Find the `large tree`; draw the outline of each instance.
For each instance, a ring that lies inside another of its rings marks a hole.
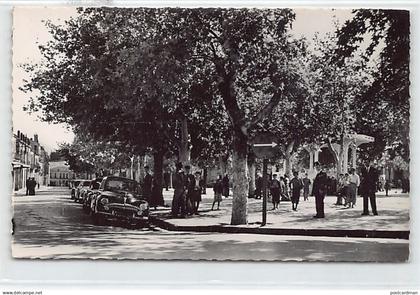
[[[393,156],[402,156],[403,160],[409,161],[409,80],[410,18],[409,11],[401,10],[373,10],[362,9],[353,11],[354,17],[347,22],[339,32],[339,46],[337,53],[344,58],[356,53],[364,57],[365,64],[375,64],[377,69],[375,73],[373,82],[369,88],[358,98],[357,127],[358,131],[368,132],[375,137],[375,144],[363,148],[370,158],[379,158],[386,147]]]
[[[223,121],[226,113],[229,119],[227,137],[231,134],[233,157],[233,199],[232,224],[243,224],[247,222],[247,199],[248,189],[247,160],[250,131],[271,114],[272,110],[282,101],[293,99],[294,84],[299,78],[293,63],[298,48],[287,33],[294,16],[292,10],[282,9],[267,10],[249,9],[178,9],[174,8],[146,9],[89,8],[80,11],[80,15],[63,26],[49,24],[54,40],[41,47],[44,63],[35,67],[31,65],[26,68],[34,75],[24,88],[28,92],[35,89],[39,91],[32,103],[32,109],[42,108],[45,120],[67,123],[99,139],[113,140],[144,148],[151,147],[158,159],[177,142],[173,139],[180,122],[198,112],[217,106],[213,119]],[[211,90],[210,99],[194,99],[185,104],[191,97],[196,80],[204,91]],[[198,120],[189,123],[204,129],[207,134],[215,124]],[[203,73],[210,79],[203,84]],[[218,138],[214,133],[206,138]],[[181,141],[185,145],[185,132]]]

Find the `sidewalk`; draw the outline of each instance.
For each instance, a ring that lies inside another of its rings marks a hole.
[[[325,197],[325,219],[316,219],[312,218],[315,213],[315,204],[313,196],[307,202],[301,198],[297,213],[291,210],[291,202],[281,202],[278,210],[272,210],[272,203],[267,203],[267,225],[261,228],[262,212],[262,200],[248,199],[248,225],[230,226],[232,197],[224,198],[220,206],[220,210],[211,210],[213,198],[212,190],[208,189],[207,194],[202,196],[203,200],[199,209],[199,215],[189,216],[183,219],[179,218],[172,218],[170,214],[170,206],[172,199],[173,191],[164,192],[164,196],[166,208],[161,207],[156,211],[152,210],[151,215],[156,224],[169,230],[190,231],[240,232],[253,233],[321,236],[401,238],[408,239],[409,235],[409,216],[410,200],[407,194],[397,193],[393,190],[387,198],[382,192],[377,195],[377,204],[379,216],[361,216],[363,204],[363,199],[358,197],[355,208],[347,209],[342,206],[335,206],[336,197],[332,196]]]
[[[35,196],[40,193],[40,194],[51,191],[52,190],[69,190],[68,187],[59,187],[47,186],[43,186],[41,185],[40,187],[35,189]],[[26,188],[22,188],[21,190],[15,191],[12,192],[12,196],[15,197],[26,196]]]

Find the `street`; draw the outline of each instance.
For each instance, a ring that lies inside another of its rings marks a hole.
[[[15,229],[12,241],[12,253],[15,258],[61,259],[65,258],[86,259],[181,259],[201,260],[246,260],[256,256],[261,260],[312,261],[377,261],[386,262],[407,260],[409,253],[409,240],[315,237],[284,236],[253,234],[228,234],[214,233],[172,232],[153,227],[144,229],[131,229],[116,225],[94,226],[88,215],[82,212],[82,206],[70,200],[70,191],[66,188],[49,188],[32,196],[13,196]]]

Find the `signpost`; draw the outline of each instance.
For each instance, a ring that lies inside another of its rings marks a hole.
[[[270,133],[261,133],[253,138],[252,143],[252,148],[255,155],[259,158],[263,158],[263,195],[262,222],[261,226],[265,226],[267,217],[267,198],[268,180],[268,176],[267,172],[269,159],[276,157],[280,153],[279,149],[276,149],[277,145],[275,137]]]

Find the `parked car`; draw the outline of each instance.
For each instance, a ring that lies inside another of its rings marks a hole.
[[[77,202],[81,203],[82,201],[82,195],[85,189],[87,189],[90,185],[91,180],[81,180],[79,184],[76,189],[75,196],[75,202]]]
[[[82,199],[83,209],[86,213],[90,213],[90,205],[93,197],[98,193],[99,193],[100,183],[101,185],[102,178],[96,178],[91,181],[90,186],[86,189],[82,191]]]
[[[71,199],[75,199],[76,192],[77,188],[81,181],[84,181],[80,179],[74,179],[76,180],[72,180],[70,181],[71,195]]]
[[[149,215],[149,205],[142,195],[140,185],[135,181],[127,178],[114,176],[108,176],[103,178],[98,193],[95,194],[91,201],[91,214],[94,224],[104,224],[106,221],[113,220],[121,221],[129,224],[144,225],[148,225]]]

